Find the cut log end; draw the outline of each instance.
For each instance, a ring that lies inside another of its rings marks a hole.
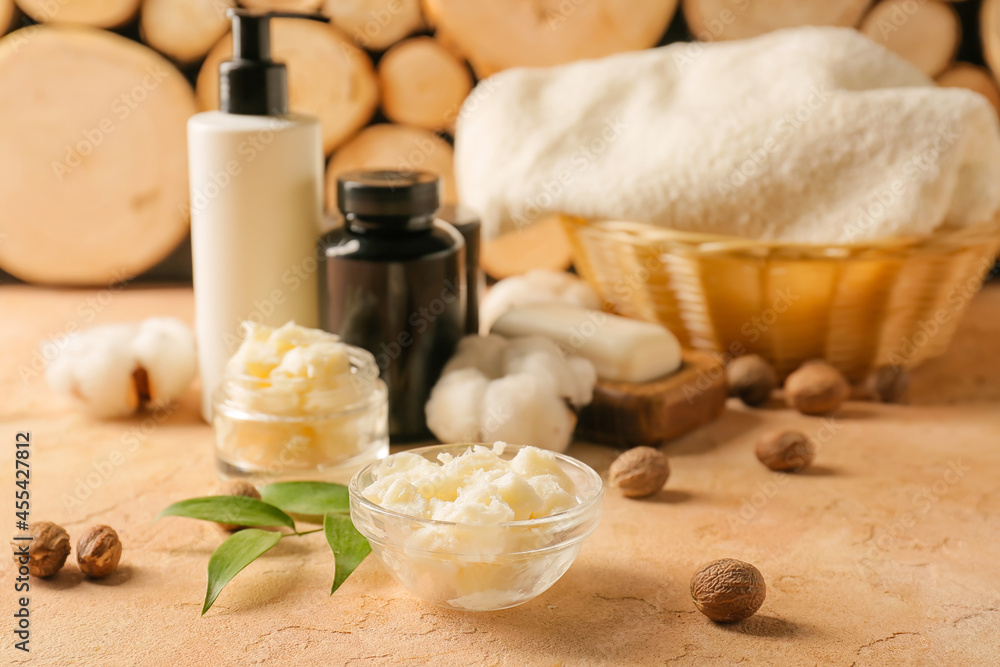
[[[865,16],[860,28],[865,35],[911,62],[932,78],[948,68],[956,55],[961,38],[961,29],[958,14],[950,4],[933,0],[921,3],[910,0],[882,0]]]
[[[323,0],[241,0],[240,4],[245,8],[257,11],[280,11],[310,13],[318,10]]]
[[[353,45],[343,33],[334,27],[311,20],[280,18],[272,20],[272,53],[274,60],[285,63],[288,69],[289,105],[292,110],[318,117],[321,123],[324,151],[328,155],[368,122],[374,114],[378,101],[377,81],[371,60],[367,54]],[[202,67],[197,80],[197,94],[202,109],[217,109],[219,105],[218,88],[218,65],[232,56],[232,39],[227,35],[211,50]]]
[[[741,2],[730,0],[682,0],[682,10],[692,36],[700,41],[716,41],[749,38],[779,29],[810,25],[820,25],[850,27],[858,24],[872,0],[756,0]]]
[[[999,113],[1000,111],[1000,88],[989,70],[969,63],[957,63],[937,77],[938,84],[944,87],[952,87],[965,88],[983,95]]]
[[[6,33],[12,26],[16,9],[14,0],[0,0],[0,35]]]
[[[363,169],[381,169],[407,171],[425,171],[438,175],[442,181],[442,204],[457,204],[453,173],[453,150],[450,144],[432,132],[423,129],[393,124],[376,124],[365,129],[339,149],[329,161],[326,176],[326,200],[328,210],[336,210],[336,179],[339,174],[349,171]]]
[[[992,71],[995,79],[1000,80],[1000,0],[983,0],[980,11],[979,21],[981,42],[983,46],[983,54],[986,62]]]
[[[0,39],[0,89],[19,93],[0,97],[0,199],[4,204],[4,214],[0,219],[0,268],[20,278],[37,283],[104,286],[129,278],[155,265],[180,243],[188,231],[186,163],[186,121],[196,111],[192,90],[183,75],[153,50],[112,33],[71,26],[31,26]],[[39,113],[37,108],[23,103],[25,99],[44,99],[47,107],[60,113]]]
[[[332,20],[335,25],[350,36],[355,45],[373,51],[382,51],[412,34],[424,28],[424,22],[419,0],[353,0],[349,3],[342,0],[323,0],[320,11]]]
[[[522,274],[534,269],[567,270],[572,262],[572,250],[559,216],[545,216],[522,230],[506,234],[484,242],[481,251],[481,265],[486,273],[493,278],[500,279]]]
[[[421,5],[424,19],[428,27],[433,30],[436,29],[439,21],[440,8],[441,0],[422,0]]]
[[[471,73],[451,52],[430,37],[419,37],[403,41],[390,49],[379,62],[378,72],[383,110],[387,118],[395,122],[433,130],[445,129],[451,132],[462,103],[471,90],[473,84]]]
[[[187,63],[203,58],[208,52],[229,30],[230,20],[226,15],[228,9],[235,6],[235,0],[143,0],[140,27],[143,38],[149,45],[176,61]]]
[[[135,16],[138,11],[141,0],[76,0],[69,2],[54,0],[17,0],[18,6],[31,18],[40,23],[54,22],[86,25],[102,28],[114,28],[123,25]]]
[[[547,66],[651,47],[658,42],[676,12],[677,0],[621,0],[614,2],[510,3],[493,0],[431,0],[426,5],[432,20],[438,26],[438,37],[452,45],[470,62],[479,78],[507,68],[518,66]]]

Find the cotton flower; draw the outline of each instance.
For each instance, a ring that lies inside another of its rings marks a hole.
[[[75,334],[46,370],[46,379],[55,391],[76,396],[96,415],[102,417],[120,417],[132,414],[145,402],[166,403],[183,393],[191,383],[197,369],[194,337],[189,327],[176,318],[160,317],[146,319],[139,323],[101,325]]]
[[[515,307],[537,304],[558,303],[573,305],[592,310],[600,310],[602,304],[599,295],[588,283],[570,273],[543,269],[536,269],[522,275],[510,277],[496,283],[483,298],[480,305],[480,332],[487,332],[501,315]]]
[[[591,402],[597,373],[590,361],[573,355],[565,356],[551,340],[539,337],[508,339],[492,335],[487,337],[471,336],[462,339],[455,355],[446,366],[427,403],[426,412],[428,427],[441,442],[463,443],[503,441],[534,446],[563,452],[570,443],[576,424],[576,413],[570,407],[579,408]]]

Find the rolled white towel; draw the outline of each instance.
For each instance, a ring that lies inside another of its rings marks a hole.
[[[962,226],[991,220],[1000,209],[1000,131],[995,113],[984,98],[967,90],[938,88],[912,65],[851,29],[807,27],[780,31],[750,40],[702,44],[686,43],[550,68],[506,70],[480,83],[460,113],[456,141],[456,177],[461,201],[480,212],[487,237],[527,225],[546,213],[560,212],[592,218],[648,222],[676,229],[768,240],[810,243],[847,243],[929,232],[944,224]]]

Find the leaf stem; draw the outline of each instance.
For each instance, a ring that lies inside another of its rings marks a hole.
[[[323,531],[323,528],[314,529],[305,531],[296,531],[292,533],[282,533],[282,537],[301,536]]]

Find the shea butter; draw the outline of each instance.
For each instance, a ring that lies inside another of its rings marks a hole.
[[[247,324],[245,340],[227,365],[223,383],[215,395],[213,423],[216,431],[218,466],[224,477],[254,475],[312,477],[345,482],[358,468],[387,454],[387,393],[371,354],[342,342],[337,336],[290,322],[278,328]]]
[[[501,457],[508,445],[499,441],[491,447],[477,445],[456,456],[446,452],[439,454],[436,463],[416,454],[402,452],[380,463],[373,471],[375,481],[363,491],[365,497],[387,509],[412,516],[459,523],[485,525],[546,517],[577,504],[573,482],[559,467],[553,452],[533,447],[524,447],[509,461]]]
[[[537,447],[497,443],[490,445],[442,445],[397,453],[360,471],[350,484],[352,521],[369,541],[376,557],[399,582],[422,599],[446,607],[476,612],[516,606],[539,595],[561,577],[573,562],[583,542],[599,522],[603,481],[593,469],[567,456]]]

